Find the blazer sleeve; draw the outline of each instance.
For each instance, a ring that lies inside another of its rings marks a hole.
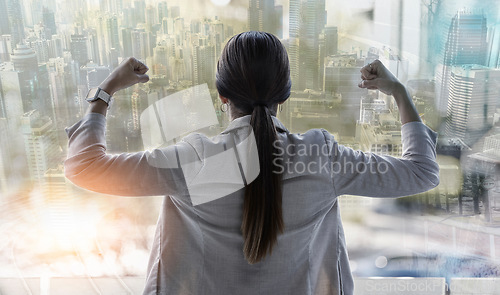
[[[439,185],[439,167],[436,161],[436,148],[437,134],[421,122],[416,122],[405,123],[401,128],[401,134],[403,154],[401,158],[357,151],[339,144],[334,139],[330,133],[324,131],[330,150],[331,172],[333,183],[337,195],[345,194],[376,197],[398,197],[411,195],[427,191]]]
[[[67,158],[64,162],[65,176],[76,185],[89,190],[106,194],[126,196],[145,196],[168,195],[177,196],[186,194],[187,183],[197,171],[183,171],[180,162],[188,158],[193,161],[198,157],[194,146],[186,141],[160,149],[132,153],[106,154],[106,116],[96,113],[91,113],[84,116],[80,121],[65,129],[69,139]],[[198,165],[190,165],[191,168]]]

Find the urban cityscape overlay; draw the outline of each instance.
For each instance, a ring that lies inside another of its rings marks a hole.
[[[483,277],[500,276],[500,104],[500,26],[499,3],[487,0],[481,7],[474,1],[447,2],[438,0],[406,1],[363,1],[358,5],[337,0],[148,1],[128,0],[41,0],[0,0],[0,234],[0,277],[80,276],[101,277],[144,276],[161,198],[123,198],[92,193],[75,186],[64,177],[63,162],[66,156],[67,137],[64,129],[82,119],[87,107],[86,96],[89,89],[96,87],[127,57],[134,56],[149,67],[150,81],[118,92],[107,117],[107,150],[111,153],[143,151],[140,116],[147,107],[166,96],[200,84],[207,84],[219,123],[208,131],[215,135],[229,124],[228,114],[221,111],[215,84],[216,63],[225,44],[231,36],[246,30],[268,31],[279,37],[288,50],[293,91],[277,116],[291,132],[303,132],[312,128],[324,128],[334,134],[340,143],[355,149],[400,157],[402,152],[399,115],[392,97],[376,91],[359,88],[360,68],[378,58],[406,85],[423,122],[440,134],[437,149],[442,181],[437,188],[419,195],[390,200],[352,196],[340,197],[353,272],[361,276],[379,274],[381,267],[370,273],[367,261],[401,254],[387,246],[403,241],[408,254],[429,258],[452,249],[454,265],[446,271],[449,275]],[[378,239],[365,246],[365,235],[379,235]],[[459,263],[472,260],[465,269]],[[391,8],[383,7],[389,2],[397,5]]]

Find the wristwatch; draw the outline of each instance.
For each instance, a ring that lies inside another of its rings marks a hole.
[[[112,100],[112,96],[106,92],[102,89],[98,87],[96,88],[94,88],[90,89],[86,97],[86,101],[89,102],[93,102],[99,99],[103,100],[108,106],[108,108],[110,107]]]

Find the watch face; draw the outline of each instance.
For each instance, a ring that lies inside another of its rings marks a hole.
[[[90,89],[87,95],[86,100],[89,101],[93,101],[98,90],[98,88],[94,88]]]

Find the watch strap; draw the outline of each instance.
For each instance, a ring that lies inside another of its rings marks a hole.
[[[94,95],[86,98],[87,101],[90,102],[97,101],[95,100],[100,99],[104,101],[108,106],[110,105],[112,100],[112,96],[102,89],[103,88],[98,87]],[[89,92],[90,93],[91,89]]]
[[[112,96],[103,90],[104,89],[98,88],[98,90],[95,96],[96,100],[97,98],[103,100],[109,106]]]

